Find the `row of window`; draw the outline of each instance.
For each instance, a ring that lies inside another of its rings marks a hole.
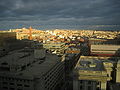
[[[52,67],[54,68],[50,68],[52,69],[48,71],[50,72],[46,73],[45,78],[46,81],[49,77],[53,77],[53,76],[56,72],[60,72],[59,71],[58,69],[62,69],[61,68],[63,64],[60,63],[62,62],[58,62],[61,64],[58,64],[54,66]]]
[[[0,89],[1,90],[24,90],[21,88],[16,88],[18,89],[14,88],[3,87],[1,88]]]
[[[96,88],[97,82],[96,81],[92,81],[86,80],[88,81],[84,80],[80,80],[79,83],[79,90],[93,90],[93,88]]]
[[[95,41],[97,42],[89,42],[93,45],[120,45],[120,43],[118,42],[109,42],[111,41],[107,42],[101,42],[97,41],[99,42]]]
[[[63,69],[61,65],[63,64],[60,64],[62,63],[58,64],[50,70],[50,73],[49,71],[45,77],[45,88],[49,89],[47,90],[52,90],[52,88],[54,88],[56,84],[55,85],[55,81],[57,84],[56,80],[57,82],[58,77],[60,77],[61,73],[60,75],[60,71],[62,73],[64,69]]]
[[[7,84],[11,85],[15,85],[15,84],[16,83],[13,83],[9,82],[11,83],[6,82],[2,82],[2,85],[9,85]],[[19,86],[30,87],[29,85],[25,84],[26,85],[20,84],[16,84],[17,86]]]
[[[85,83],[89,85],[94,84],[92,83],[96,81],[89,81],[81,80],[80,79],[79,84],[85,84]]]
[[[79,90],[93,90],[93,87],[91,86],[86,87],[81,85],[79,86]]]
[[[5,81],[3,80],[8,81],[15,81],[13,80],[18,81],[19,81],[28,83],[32,81],[33,80],[26,80],[28,79],[24,80],[26,79],[21,79],[17,78],[19,79],[15,78],[11,78],[5,77],[0,77],[0,81]]]

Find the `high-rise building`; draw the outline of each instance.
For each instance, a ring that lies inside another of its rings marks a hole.
[[[5,31],[7,32],[0,32],[0,57],[5,55],[7,52],[18,49],[23,48],[25,44],[24,43],[24,42],[16,39],[16,33],[14,32],[9,32]]]
[[[56,56],[58,55],[53,55],[49,53],[45,53],[47,52],[43,49],[37,49],[33,51],[28,49],[26,50],[22,49],[24,50],[13,51],[15,52],[9,52],[8,55],[5,56],[0,58],[0,90],[59,90],[60,88],[63,84],[65,76],[64,75],[64,63],[65,62],[61,61],[61,57]]]
[[[0,47],[4,47],[7,41],[14,40],[16,39],[16,33],[14,32],[0,32]]]

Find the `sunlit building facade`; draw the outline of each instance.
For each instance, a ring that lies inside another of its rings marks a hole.
[[[110,57],[103,57],[87,56],[81,56],[77,64],[76,65],[75,69],[74,67],[73,76],[73,90],[107,90],[107,83],[112,80],[112,74],[111,76],[113,69],[114,65],[114,61],[111,61],[112,59],[116,60],[118,58],[111,58],[111,60],[110,59],[109,61]]]

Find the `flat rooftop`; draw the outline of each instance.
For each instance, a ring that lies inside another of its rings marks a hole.
[[[10,71],[0,71],[0,75],[4,76],[5,75],[11,76],[12,77],[16,76],[17,77],[22,77],[20,76],[27,77],[32,77],[30,78],[37,77],[42,77],[40,76],[46,73],[58,63],[61,61],[61,57],[56,56],[58,55],[49,54],[51,53],[46,53],[46,55],[44,59],[37,60],[37,61],[33,63],[28,66],[25,66],[27,67],[23,70],[18,71],[14,72]],[[26,52],[22,53],[24,52],[14,51],[16,52],[9,53],[9,54],[5,56],[0,58],[0,65],[3,63],[7,63],[9,67],[9,65],[15,65],[19,66],[19,65],[21,66],[22,64],[22,66],[27,63],[32,61],[35,60],[34,55],[34,53],[33,52],[29,53],[30,52]],[[42,61],[44,62],[41,62]]]
[[[105,69],[103,63],[104,62],[114,63],[117,62],[118,59],[120,59],[119,57],[101,57],[97,56],[99,57],[93,56],[81,56],[75,68],[75,69],[89,71],[105,71]]]
[[[21,71],[17,73],[18,75],[21,74],[24,76],[35,76],[39,77],[44,74],[46,73],[51,69],[58,63],[60,63],[60,58],[55,55],[49,54],[47,54],[44,62],[42,63],[39,62],[39,61],[35,63],[31,66],[22,71]]]
[[[104,66],[102,62],[102,61],[91,59],[80,59],[80,61],[78,61],[76,68],[76,69],[90,71],[104,71],[105,69],[104,70]]]
[[[23,65],[34,60],[35,59],[33,54],[29,52],[21,52],[20,50],[16,50],[18,51],[15,51],[8,53],[9,54],[2,57],[0,57],[0,65],[3,63],[5,63],[9,65],[9,66],[14,64],[15,65]]]
[[[74,78],[76,78],[80,80],[92,80],[97,81],[95,80],[99,81],[103,81],[107,82],[105,81],[110,80],[113,79],[109,76],[108,75],[107,71],[106,67],[107,68],[111,69],[113,67],[113,63],[114,63],[120,58],[118,57],[104,57],[96,56],[98,57],[94,56],[81,56],[76,65],[73,72],[74,74]]]

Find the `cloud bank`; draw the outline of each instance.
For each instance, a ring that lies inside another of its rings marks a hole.
[[[120,19],[119,21],[120,13],[120,0],[1,0],[0,5],[0,24],[4,22],[7,22],[8,24],[8,21],[30,23],[30,22],[39,23],[43,23],[56,24],[56,22],[60,24],[66,24],[70,23],[75,24],[87,24],[85,25],[92,24],[120,24]]]

